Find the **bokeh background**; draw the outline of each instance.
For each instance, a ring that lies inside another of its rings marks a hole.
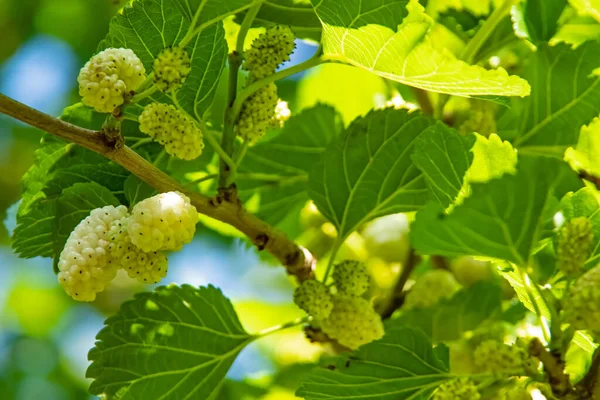
[[[120,278],[92,304],[79,304],[64,294],[57,283],[50,259],[18,259],[10,249],[10,233],[15,224],[15,204],[19,201],[20,178],[31,164],[42,133],[0,114],[0,220],[5,221],[0,226],[0,399],[32,400],[89,399],[85,371],[88,365],[87,352],[93,346],[95,334],[102,328],[104,319],[117,311],[122,302],[133,297],[134,292],[152,288],[138,286],[125,276]],[[0,0],[0,92],[52,115],[59,116],[64,107],[78,101],[76,79],[79,68],[95,53],[97,44],[107,32],[110,19],[122,6],[116,0]],[[282,268],[268,264],[242,238],[222,235],[199,225],[197,238],[181,252],[170,256],[170,268],[165,283],[204,285],[210,283],[221,288],[233,302],[247,330],[251,332],[298,317],[302,314],[291,302],[293,285]],[[307,342],[299,328],[269,336],[244,350],[233,366],[220,399],[294,399],[293,391],[302,375],[320,355],[321,347]],[[280,84],[280,96],[288,102],[293,114],[320,101],[335,105],[346,123],[377,105],[383,104],[388,89],[383,79],[359,70],[339,65],[326,65],[287,79]],[[291,63],[296,63],[309,57],[317,49],[313,43],[299,42]],[[325,223],[316,234],[320,239],[305,237],[307,241],[322,242],[322,235],[332,234]],[[276,388],[266,392],[266,384]]]

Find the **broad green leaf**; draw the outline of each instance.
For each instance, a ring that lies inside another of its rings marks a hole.
[[[600,177],[600,119],[594,118],[590,124],[581,128],[578,141],[575,148],[571,147],[566,150],[565,154],[565,158],[576,171],[584,171],[594,176]]]
[[[570,45],[575,48],[587,41],[596,41],[600,40],[600,25],[593,17],[577,16],[567,21],[563,26],[562,24],[555,36],[550,40],[549,45],[554,46],[563,42]]]
[[[319,40],[321,36],[321,24],[311,4],[310,0],[268,0],[263,3],[255,20],[255,25],[276,24],[290,26],[294,32],[298,37]]]
[[[476,142],[472,148],[473,156],[473,160],[467,172],[466,180],[471,183],[482,183],[502,176],[505,174],[516,174],[517,153],[509,142],[501,140],[499,136],[495,134],[491,134],[488,138],[480,135],[476,135]]]
[[[196,27],[202,26],[206,27],[216,23],[230,15],[238,13],[250,7],[257,0],[173,0],[183,13],[188,21],[197,20]]]
[[[559,18],[567,4],[567,0],[526,0],[522,6],[522,10],[525,24],[529,37],[533,43],[545,42],[550,40],[553,37],[557,30]]]
[[[77,183],[93,182],[102,185],[115,194],[120,200],[125,198],[120,194],[123,189],[123,184],[130,175],[124,168],[117,164],[112,162],[107,162],[99,164],[81,164],[61,167],[56,170],[52,177],[45,186],[44,191],[48,196],[59,195],[64,188],[67,188]]]
[[[109,33],[100,46],[101,48],[112,47],[125,47],[133,50],[143,63],[148,73],[152,72],[152,64],[157,55],[164,49],[179,43],[186,34],[190,25],[175,2],[164,0],[138,0],[123,9],[122,13],[114,17],[110,24]],[[190,114],[198,118],[202,118],[204,113],[210,106],[214,98],[216,89],[227,55],[227,46],[224,36],[223,24],[218,24],[205,29],[190,42],[185,48],[190,56],[192,70],[182,86],[178,90],[175,95],[180,105]],[[152,99],[163,102],[168,101],[166,96],[160,94],[152,96]]]
[[[449,300],[433,307],[425,309],[415,309],[402,313],[399,317],[388,322],[387,328],[403,325],[420,328],[432,338],[433,342],[451,341],[461,339],[466,332],[473,330],[485,321],[500,317],[502,308],[502,290],[499,285],[493,282],[479,282],[470,287],[460,290]]]
[[[95,347],[89,352],[88,357],[92,362],[86,373],[86,377],[94,379],[90,387],[90,392],[95,395],[104,395],[125,400],[130,399],[153,398],[173,399],[177,398],[210,399],[219,388],[237,354],[253,339],[242,327],[230,301],[224,297],[220,290],[212,286],[196,288],[188,285],[178,286],[158,287],[154,292],[138,293],[134,300],[124,303],[118,313],[105,321],[106,326],[98,333]]]
[[[526,101],[524,110],[520,117],[519,135],[514,142],[515,147],[520,151],[535,152],[562,156],[565,149],[576,143],[581,126],[588,123],[600,113],[600,80],[595,71],[599,66],[600,43],[589,42],[574,50],[569,46],[563,44],[555,47],[540,45],[525,69],[525,76],[532,85],[532,95]]]
[[[349,0],[345,1],[333,0],[312,0],[315,10],[323,26],[322,44],[325,58],[334,61],[344,62],[374,73],[385,78],[430,91],[463,96],[479,95],[514,96],[528,96],[530,87],[525,80],[515,76],[510,76],[503,69],[489,70],[476,66],[471,66],[455,58],[451,53],[437,50],[428,34],[434,21],[425,14],[423,7],[415,0],[393,0],[383,3],[377,0]]]
[[[152,188],[147,184],[134,175],[130,175],[124,182],[124,193],[130,207],[134,205],[144,199],[152,196],[157,194],[156,190]]]
[[[600,22],[600,0],[569,0],[569,2],[577,11],[581,15],[587,16],[591,16],[599,22]]]
[[[31,198],[26,210],[19,210],[17,217],[17,225],[11,237],[11,247],[18,256],[24,258],[29,258],[38,256],[47,257],[53,257],[55,254],[55,249],[53,241],[56,235],[56,224],[55,217],[57,210],[57,198],[47,199],[43,193],[38,194],[40,195]]]
[[[390,109],[372,111],[365,117],[356,120],[335,140],[329,145],[322,159],[309,174],[309,194],[319,209],[337,228],[342,239],[362,224],[376,217],[390,214],[417,210],[427,202],[429,195],[427,185],[423,175],[411,159],[417,137],[429,130],[447,129],[443,124],[418,112],[410,113],[405,110]]]
[[[424,174],[433,199],[445,207],[453,203],[462,188],[465,175],[474,160],[471,150],[476,140],[474,135],[462,136],[444,125],[438,125],[418,137],[415,144],[415,150],[411,156],[416,165]]]
[[[290,118],[277,135],[267,141],[261,142],[248,150],[240,169],[236,182],[239,194],[244,201],[258,195],[257,215],[268,223],[277,224],[293,211],[298,211],[308,200],[308,173],[320,159],[329,143],[338,135],[342,128],[340,119],[335,110],[327,105],[318,105]]]
[[[452,377],[443,363],[436,357],[430,340],[421,330],[406,326],[399,326],[387,330],[385,336],[381,339],[363,346],[350,355],[346,354],[338,357],[326,368],[317,368],[305,378],[296,395],[307,400],[376,400],[427,399],[436,387]]]
[[[592,224],[592,229],[594,236],[594,243],[591,254],[586,262],[586,267],[591,268],[598,264],[600,260],[600,196],[597,190],[587,187],[581,189],[576,192],[566,194],[560,202],[560,210],[564,217],[565,221],[578,217],[585,217],[589,218]]]
[[[561,160],[541,158],[520,158],[516,175],[509,175],[484,183],[471,184],[472,193],[462,204],[455,207],[448,215],[438,206],[429,206],[419,212],[411,229],[411,240],[416,249],[424,254],[436,254],[448,256],[470,255],[488,257],[511,261],[519,265],[526,265],[540,238],[547,210],[552,204],[552,195],[561,196],[566,192],[566,187],[573,184],[574,174]]]

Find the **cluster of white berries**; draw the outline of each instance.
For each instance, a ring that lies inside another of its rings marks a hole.
[[[158,142],[164,146],[167,153],[181,159],[188,160],[192,160],[200,156],[204,148],[203,135],[192,119],[171,105],[153,102],[145,107],[139,118],[140,127],[140,131],[147,134],[154,140]]]
[[[436,269],[425,272],[418,278],[406,296],[403,309],[420,308],[427,308],[435,305],[440,301],[451,297],[459,290],[460,286],[451,272],[441,269]]]
[[[132,243],[144,251],[149,252],[165,250],[170,251],[180,251],[184,244],[189,243],[193,237],[198,217],[198,213],[194,206],[190,204],[190,198],[178,192],[169,192],[160,194],[144,200],[136,204],[132,211],[128,229]]]
[[[168,262],[163,252],[146,252],[133,244],[131,240],[128,228],[131,216],[127,216],[113,222],[109,232],[109,250],[110,254],[118,265],[126,271],[129,277],[136,279],[143,283],[156,283],[166,276],[168,268]]]
[[[336,340],[342,345],[354,350],[362,345],[382,337],[384,332],[383,324],[379,315],[373,308],[370,302],[361,296],[368,290],[370,278],[363,263],[352,261],[343,261],[335,266],[333,277],[336,293],[332,294],[329,287],[319,281],[309,280],[302,283],[296,290],[294,294],[294,302],[310,315],[314,317],[315,321],[329,337]]]
[[[88,216],[80,222],[70,235],[60,256],[58,264],[59,269],[58,280],[68,294],[76,300],[83,301],[94,301],[97,292],[103,291],[106,285],[115,277],[118,267],[108,252],[109,241],[109,231],[112,223],[127,216],[127,208],[123,206],[115,207],[113,205],[95,209]]]
[[[290,28],[285,26],[274,26],[269,28],[252,42],[252,46],[246,51],[243,68],[250,72],[246,85],[250,84],[274,73],[280,64],[290,59],[290,55],[295,48],[294,35]],[[278,101],[277,88],[274,83],[270,83],[254,93],[245,100],[239,114],[236,127],[239,136],[251,142],[255,142],[262,137],[270,126],[280,126],[290,114],[282,108],[278,109],[278,105],[282,103]]]
[[[134,206],[130,216],[125,206],[108,206],[92,210],[91,214],[80,222],[70,235],[60,256],[58,266],[60,271],[58,275],[59,282],[70,296],[79,301],[94,301],[97,293],[102,291],[115,276],[118,269],[125,269],[130,277],[144,283],[156,283],[166,276],[168,265],[163,250],[177,250],[192,240],[197,220],[197,210],[191,205],[188,197],[178,192],[170,192],[157,195],[142,201]]]
[[[93,56],[80,71],[78,78],[79,88],[79,93],[82,97],[82,102],[99,112],[110,113],[123,104],[126,97],[139,88],[146,78],[145,69],[142,63],[132,50],[121,48],[109,48]]]
[[[191,61],[189,55],[183,48],[177,47],[171,47],[164,50],[158,55],[153,64],[154,76],[154,82],[158,89],[165,93],[172,93],[180,88],[191,71]]]

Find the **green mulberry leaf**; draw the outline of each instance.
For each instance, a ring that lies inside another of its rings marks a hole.
[[[188,285],[179,286],[171,285],[167,287],[159,287],[152,292],[138,293],[134,299],[123,304],[119,312],[105,321],[105,327],[98,333],[95,347],[89,352],[88,357],[92,362],[85,375],[93,380],[89,391],[95,395],[104,395],[121,399],[161,398],[166,399],[184,398],[209,399],[217,392],[237,354],[254,338],[244,330],[230,301],[214,286],[195,288]]]

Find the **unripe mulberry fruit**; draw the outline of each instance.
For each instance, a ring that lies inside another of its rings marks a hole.
[[[493,373],[504,372],[516,372],[525,370],[525,354],[523,354],[523,350],[515,346],[510,346],[495,340],[486,340],[479,345],[475,350],[473,354],[473,361],[477,371]]]
[[[252,43],[251,47],[245,52],[245,60],[243,66],[244,69],[250,72],[250,80],[256,80],[261,79],[274,73],[279,65],[284,62],[290,60],[290,55],[296,47],[294,42],[295,36],[290,27],[277,25],[272,27],[267,28],[265,32],[257,37]]]
[[[559,230],[556,249],[558,266],[561,271],[567,275],[576,275],[582,272],[585,263],[589,256],[592,249],[594,238],[591,221],[586,217],[578,217],[570,220]]]
[[[198,215],[196,208],[190,204],[190,198],[178,192],[166,192],[146,199],[136,204],[132,211],[128,226],[128,230],[132,243],[144,251],[149,252],[164,250],[180,250],[184,244],[189,243],[194,236]]]
[[[61,285],[70,296],[79,301],[94,301],[97,293],[103,291],[107,284],[115,277],[118,266],[109,255],[109,231],[111,224],[127,215],[127,209],[123,206],[108,206],[92,210],[89,216],[80,222],[70,235],[60,256],[58,264],[59,271],[58,280]]]
[[[384,328],[380,315],[375,312],[371,304],[365,299],[358,297],[342,295],[336,295],[333,299],[333,308],[328,318],[321,321],[321,328],[329,337],[336,340],[342,345],[351,349],[355,349],[362,345],[381,338],[384,333]]]
[[[567,320],[576,330],[588,330],[592,331],[596,334],[600,334],[600,266],[596,266],[582,275],[570,289],[564,301],[564,312]]]
[[[452,273],[441,269],[435,269],[426,272],[418,278],[406,296],[404,306],[405,309],[418,308],[425,308],[433,306],[443,299],[452,297],[459,289],[459,285]]]
[[[167,153],[181,159],[188,160],[194,159],[201,155],[204,146],[202,133],[190,118],[175,108],[174,106],[155,102],[150,104],[145,107],[139,118],[140,127],[140,131],[149,135],[150,137],[164,146]]]
[[[270,83],[264,87],[259,89],[246,99],[242,106],[236,126],[238,135],[245,140],[254,143],[264,135],[268,127],[271,126],[271,122],[274,117],[278,99],[277,94],[277,87],[274,83]]]
[[[377,257],[391,263],[405,263],[410,252],[409,229],[409,222],[406,214],[393,214],[378,218],[368,223],[361,232],[364,242],[365,247],[371,256]]]
[[[488,261],[481,261],[468,256],[462,256],[464,257],[459,257],[451,261],[450,266],[450,270],[452,271],[458,282],[464,286],[470,286],[480,281],[488,281],[494,278],[494,273],[492,264]]]
[[[481,397],[474,382],[467,378],[458,378],[445,382],[439,386],[433,394],[432,399],[435,400],[479,400]]]
[[[321,282],[314,280],[307,280],[297,287],[294,293],[294,300],[295,304],[310,315],[319,320],[327,318],[330,314],[333,307],[333,300],[328,288]]]
[[[154,81],[159,90],[165,93],[170,93],[179,89],[182,85],[191,71],[191,61],[189,55],[183,48],[178,47],[166,48],[158,55],[153,64],[154,74]]]
[[[138,89],[145,79],[145,70],[142,63],[132,50],[121,48],[109,48],[93,56],[80,71],[78,78],[79,88],[79,93],[82,97],[82,102],[99,112],[110,113],[125,102],[125,96]]]
[[[168,262],[165,256],[162,252],[152,252],[146,253],[131,242],[128,230],[128,225],[130,217],[127,216],[113,222],[109,231],[109,249],[110,255],[114,260],[118,267],[124,269],[130,278],[134,278],[143,283],[156,283],[166,276],[168,269]]]
[[[368,290],[370,283],[370,277],[364,264],[358,261],[346,260],[335,265],[333,276],[334,283],[339,293],[341,294],[353,296],[359,296],[363,294]]]

